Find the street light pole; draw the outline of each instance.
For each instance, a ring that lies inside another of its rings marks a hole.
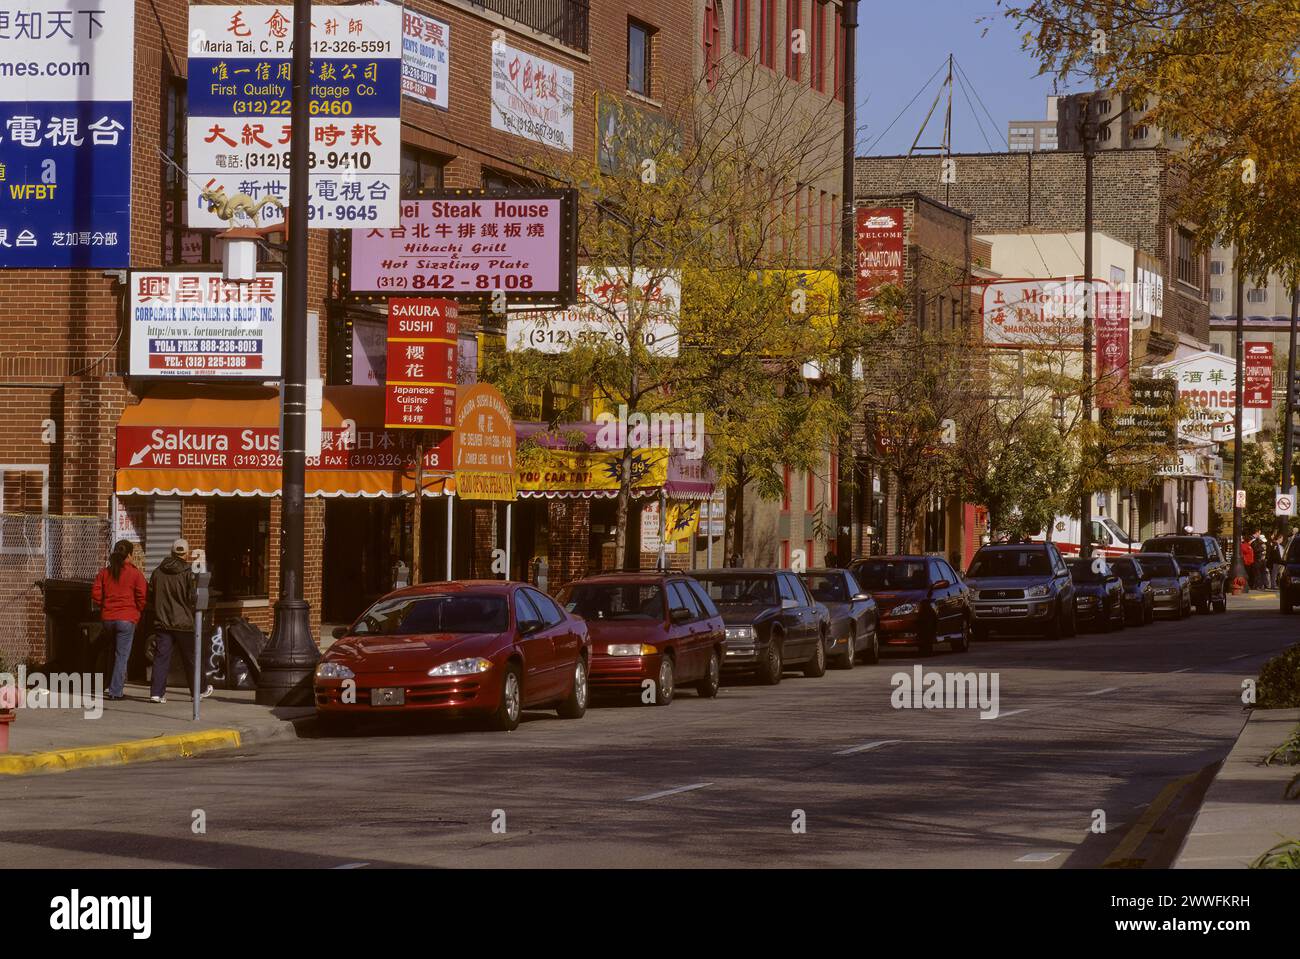
[[[844,0],[842,11],[842,28],[844,33],[843,84],[844,107],[842,157],[842,202],[840,288],[841,319],[845,326],[857,322],[855,221],[856,43],[858,0]],[[837,496],[835,550],[839,563],[846,567],[853,558],[852,528],[856,470],[856,458],[852,440],[852,429],[846,416],[846,424],[838,437],[837,474],[833,479],[837,486]],[[853,356],[846,350],[840,358],[840,375],[846,406],[852,404]]]
[[[1234,264],[1236,276],[1235,297],[1235,390],[1233,447],[1234,451],[1233,482],[1234,493],[1232,554],[1233,558],[1233,580],[1244,579],[1246,572],[1241,555],[1241,547],[1243,531],[1243,509],[1240,503],[1242,488],[1242,455],[1243,400],[1244,378],[1244,279],[1242,249],[1239,241],[1234,248]]]
[[[1300,306],[1300,277],[1292,286],[1290,318],[1289,351],[1286,385],[1285,416],[1283,466],[1280,484],[1283,493],[1288,492],[1293,484],[1293,460],[1294,444],[1293,425],[1295,410],[1295,378],[1297,343],[1297,313]],[[1278,524],[1282,531],[1288,527],[1287,517],[1278,517]]]
[[[255,698],[258,704],[276,706],[309,705],[313,700],[312,680],[319,653],[311,632],[310,608],[304,598],[304,527],[305,495],[307,300],[308,247],[307,236],[310,65],[311,53],[311,0],[293,0],[293,41],[288,230],[288,245],[285,282],[286,296],[283,332],[281,533],[280,537],[280,593],[274,609],[274,623],[271,638],[258,660],[261,673]]]
[[[1093,298],[1093,243],[1094,221],[1093,196],[1093,167],[1099,128],[1093,116],[1092,97],[1084,100],[1081,132],[1084,151],[1085,174],[1084,191],[1084,278],[1081,414],[1079,516],[1079,540],[1080,556],[1088,557],[1091,544],[1091,511],[1090,492],[1087,486],[1087,445],[1092,417]]]

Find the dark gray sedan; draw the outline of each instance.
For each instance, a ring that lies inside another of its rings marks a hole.
[[[876,663],[879,658],[879,639],[877,629],[879,617],[877,604],[860,586],[852,572],[842,569],[810,569],[800,575],[814,599],[826,608],[830,616],[830,628],[827,654],[829,659],[837,668],[851,669],[859,659],[866,663]]]
[[[1170,553],[1142,552],[1133,555],[1140,563],[1143,570],[1149,577],[1153,593],[1154,611],[1158,613],[1171,613],[1178,620],[1191,614],[1193,607],[1192,588],[1188,572],[1182,568],[1176,556]]]

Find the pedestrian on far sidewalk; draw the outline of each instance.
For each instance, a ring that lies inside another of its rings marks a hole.
[[[1269,584],[1269,571],[1268,542],[1261,530],[1256,529],[1251,542],[1251,546],[1256,560],[1255,565],[1254,588],[1262,590],[1271,588]]]
[[[155,570],[150,583],[150,592],[155,614],[156,645],[151,686],[151,702],[166,703],[166,688],[173,646],[178,649],[185,667],[187,683],[193,695],[206,698],[212,694],[214,688],[206,682],[206,668],[201,681],[203,688],[201,695],[193,686],[194,666],[194,631],[197,594],[196,580],[188,562],[189,548],[186,539],[177,539],[173,544],[171,552]]]
[[[92,602],[101,608],[102,629],[114,642],[114,665],[106,693],[106,700],[120,700],[124,698],[124,687],[135,628],[146,605],[147,585],[143,575],[132,563],[134,544],[128,540],[120,540],[114,546],[107,564],[97,575],[92,586]]]
[[[1243,536],[1239,545],[1239,551],[1241,562],[1245,569],[1244,586],[1243,585],[1244,592],[1250,592],[1253,579],[1255,562],[1254,553],[1249,541]]]
[[[1270,588],[1275,590],[1280,588],[1281,575],[1284,565],[1284,558],[1285,542],[1282,532],[1274,533],[1269,549],[1270,573],[1271,579]]]

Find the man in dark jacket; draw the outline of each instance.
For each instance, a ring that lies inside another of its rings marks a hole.
[[[150,582],[150,596],[155,615],[156,649],[152,673],[151,702],[166,703],[166,687],[173,645],[179,650],[186,672],[187,684],[192,684],[194,672],[194,631],[196,598],[196,582],[188,561],[188,542],[181,538],[174,542],[170,555],[155,569]],[[211,696],[213,689],[204,676],[203,698]],[[199,694],[191,687],[192,696]]]

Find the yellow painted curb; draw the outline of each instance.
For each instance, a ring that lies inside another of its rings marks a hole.
[[[19,775],[41,772],[56,772],[96,766],[106,766],[173,758],[187,758],[203,752],[240,747],[241,743],[240,731],[232,729],[213,729],[193,733],[134,740],[102,746],[50,751],[38,753],[0,755],[0,775]]]

